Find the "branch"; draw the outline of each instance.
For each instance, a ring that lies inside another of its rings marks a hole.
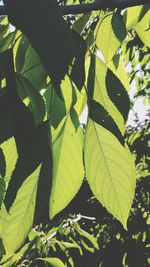
[[[150,0],[97,0],[96,2],[84,4],[75,5],[59,6],[60,9],[63,15],[75,14],[79,14],[86,13],[93,11],[105,9],[113,9],[117,8],[122,10],[123,9],[130,7],[150,4]],[[6,6],[0,6],[0,15],[7,15],[7,11],[5,7]]]
[[[116,8],[121,10],[126,8],[135,6],[146,5],[150,4],[150,0],[97,0],[96,2],[84,4],[76,5],[61,6],[60,8],[62,11],[62,13],[63,15],[76,14],[88,13],[88,12],[100,10],[105,9],[116,9]]]

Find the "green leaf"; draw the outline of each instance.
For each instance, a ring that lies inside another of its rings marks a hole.
[[[136,24],[137,24],[140,12],[141,12],[142,6],[134,6],[136,7],[132,7],[128,8],[124,14],[125,22],[127,30],[128,29],[134,26],[136,26]]]
[[[44,119],[46,113],[44,100],[42,96],[34,86],[28,79],[21,75],[17,74],[16,73],[17,83],[17,87],[19,94],[19,95],[21,99],[23,94],[23,98],[26,97],[28,97],[30,101],[29,106],[29,108],[33,114],[34,120],[37,127]]]
[[[75,21],[72,27],[72,29],[79,33],[81,33],[84,29],[91,16],[91,13],[86,13],[88,14],[83,14],[80,18]]]
[[[105,110],[103,106],[102,106],[98,103],[96,101],[92,100],[90,103],[89,117],[95,122],[114,134],[123,146],[124,144],[124,139],[122,135],[114,121],[111,117],[109,113]]]
[[[92,191],[95,196],[106,209],[116,218],[122,223],[125,229],[128,227],[126,225],[134,195],[136,178],[133,160],[127,148],[123,147],[114,135],[107,130],[90,119],[86,130],[84,151],[85,161],[86,177]]]
[[[60,133],[54,142],[53,147],[53,171],[52,186],[50,198],[50,217],[52,218],[59,212],[66,207],[77,193],[82,183],[84,175],[83,164],[82,159],[82,155],[83,135],[80,126],[76,131],[69,114],[66,119],[65,123]]]
[[[98,25],[98,31],[96,40],[96,44],[103,54],[106,61],[107,62],[109,62],[111,60],[118,50],[122,42],[125,38],[127,33],[126,32],[125,26],[123,21],[122,16],[117,13],[113,13],[115,14],[109,14],[104,17],[100,22]]]
[[[136,30],[139,36],[142,41],[146,46],[150,47],[150,18],[149,20],[150,16],[150,11],[149,7],[147,7],[147,11],[143,17],[142,15],[142,19],[138,21],[137,25],[136,26]],[[141,13],[142,13],[142,9],[141,11],[140,15]],[[139,18],[140,16],[139,14]],[[144,10],[144,7],[143,8]]]
[[[11,32],[7,35],[6,36],[6,37],[1,40],[0,43],[0,53],[2,53],[6,51],[7,49],[11,48],[15,39],[16,32],[14,31],[15,32]]]
[[[24,66],[27,62],[26,63],[25,59],[27,60],[26,56],[26,52],[28,51],[29,44],[30,46],[29,42],[25,36],[20,33],[20,39],[18,36],[18,40],[15,44],[14,50],[15,58],[15,64],[16,70],[19,74],[20,73]]]
[[[50,102],[49,109],[50,114],[49,115],[51,119],[52,126],[56,129],[58,126],[62,121],[65,116],[69,113],[73,103],[73,91],[71,81],[69,77],[67,75],[64,80],[63,80],[61,84],[62,96],[64,97],[60,98],[56,93],[57,92],[51,92]],[[50,89],[48,88],[47,88],[48,90]],[[52,88],[51,89],[52,91]]]
[[[126,90],[125,89],[123,85],[118,78],[114,75],[112,71],[108,69],[107,71],[106,80],[106,85],[108,94],[111,100],[115,105],[118,109],[122,115],[124,119],[125,124],[126,123],[128,116],[128,115],[130,108],[130,100]]]
[[[25,53],[24,58],[24,63],[22,67],[21,74],[26,78],[31,81],[34,86],[37,90],[44,89],[42,88],[46,87],[46,80],[47,74],[41,62],[39,57],[31,45],[29,45],[27,49],[23,52]],[[21,42],[19,48],[18,46],[16,61],[16,66],[21,60],[23,61],[22,57],[24,56],[21,54],[20,49],[22,52],[23,48],[23,44]]]
[[[87,50],[87,46],[85,41],[76,31],[72,31],[73,36],[74,40],[75,48],[75,57],[71,73],[71,78],[76,85],[79,90],[81,90],[85,81],[85,55]]]
[[[40,174],[41,164],[25,181],[21,187],[18,192],[15,200],[10,210],[8,215],[4,218],[2,236],[6,252],[6,256],[8,257],[12,255],[23,243],[32,227],[33,223],[35,205],[36,199],[37,187],[39,172]]]
[[[1,176],[0,178],[0,208],[1,210],[1,206],[3,199],[5,191],[5,185],[6,187],[5,181]]]
[[[146,46],[150,47],[150,24],[149,20],[150,14],[150,5],[146,6],[140,6],[134,7],[127,9],[127,11],[125,15],[126,17],[126,26],[127,28],[134,27],[137,32],[137,33],[142,41]]]
[[[89,71],[88,88],[88,94],[90,94],[89,97],[92,98],[98,103],[104,107],[113,119],[117,125],[121,133],[124,134],[125,129],[124,120],[121,114],[117,108],[111,100],[108,95],[107,89],[106,86],[106,80],[108,69],[105,63],[103,63],[98,57],[94,57],[95,63],[92,58]]]
[[[7,183],[8,183],[15,168],[18,157],[18,155],[15,141],[14,137],[11,138],[1,144],[0,146],[3,152],[5,159],[5,163],[6,165],[5,170],[5,174],[4,178],[6,182]]]
[[[87,232],[82,229],[82,228],[78,226],[76,229],[80,235],[82,237],[83,237],[89,241],[90,241],[90,242],[93,246],[95,249],[99,249],[99,248],[96,238]]]
[[[4,2],[8,11],[8,16],[10,21],[14,26],[22,31],[26,35],[33,46],[33,47],[39,56],[47,72],[50,76],[55,89],[59,94],[61,80],[63,79],[68,70],[68,67],[71,62],[73,58],[73,43],[71,33],[67,24],[63,18],[61,13],[58,8],[58,3],[54,0],[45,0],[44,2],[40,0],[16,0],[10,3],[10,0],[5,0]]]
[[[37,258],[36,260],[44,261],[45,262],[50,264],[50,266],[55,267],[65,267],[64,263],[59,259],[57,258]]]
[[[28,243],[24,245],[18,252],[13,255],[13,257],[12,257],[5,263],[3,265],[3,261],[4,263],[6,258],[7,261],[7,257],[4,256],[2,260],[3,267],[12,267],[15,262],[19,261],[23,255],[27,250],[29,246],[29,243]]]
[[[119,55],[115,55],[113,58],[108,64],[109,69],[113,72],[116,77],[117,75],[117,77],[121,82],[127,91],[129,91],[130,87],[129,79],[128,76],[125,66],[125,64],[121,56],[121,55],[117,54]]]
[[[80,116],[82,113],[87,104],[87,98],[86,93],[84,89],[82,89],[80,93],[79,90],[75,90],[77,99],[76,103],[74,107],[79,117],[80,117]]]

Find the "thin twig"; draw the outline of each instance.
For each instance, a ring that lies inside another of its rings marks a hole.
[[[68,219],[68,221],[62,225],[62,229],[66,228],[70,225],[81,220],[82,219],[90,220],[94,220],[97,218],[93,217],[90,217],[79,214],[78,214],[76,218],[74,219]],[[56,236],[57,232],[56,230],[55,232],[50,235],[46,240],[45,242],[49,242],[50,240]]]

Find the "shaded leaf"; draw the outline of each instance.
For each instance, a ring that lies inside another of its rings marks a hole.
[[[71,74],[71,78],[76,85],[79,90],[81,90],[85,81],[85,56],[87,49],[86,43],[85,41],[77,32],[73,31],[73,35],[75,46],[75,58],[74,60],[72,69]]]
[[[35,50],[39,56],[46,70],[50,76],[55,89],[60,94],[60,83],[64,76],[67,72],[68,66],[71,62],[73,58],[73,44],[70,31],[66,23],[62,17],[58,8],[57,2],[54,0],[45,0],[41,2],[41,0],[13,0],[10,2],[9,0],[5,0],[4,2],[7,8],[10,22],[24,33],[29,39]]]
[[[38,167],[38,165],[42,163],[46,155],[49,150],[49,132],[48,130],[49,126],[48,122],[44,122],[36,128],[36,129],[31,136],[27,143],[23,147],[24,143],[22,143],[22,149],[19,156],[16,166],[8,186],[5,198],[5,204],[8,211],[16,197],[17,192],[22,185],[26,178],[27,177]]]
[[[42,96],[28,79],[22,76],[23,75],[16,74],[17,82],[17,88],[19,92],[19,96],[28,97],[30,101],[29,105],[29,109],[30,109],[34,117],[34,120],[37,127],[44,119],[46,110],[45,109],[45,105],[44,100]]]
[[[79,33],[81,33],[89,20],[91,16],[91,13],[89,13],[81,15],[81,17],[75,21],[72,27],[72,29]]]
[[[19,39],[18,38],[18,43],[16,44],[17,46],[15,57],[15,62],[16,70],[19,74],[20,73],[24,66],[26,62],[25,60],[26,56],[27,49],[29,46],[29,42],[25,36],[20,34],[21,35]]]
[[[28,41],[27,45],[25,46],[29,45],[28,46],[24,52],[25,53],[24,58],[24,64],[21,71],[21,74],[29,80],[31,81],[34,86],[37,90],[43,89],[47,84],[47,78],[46,80],[47,74],[41,62],[39,57],[33,48]],[[18,53],[17,52],[16,65],[18,61],[22,60],[19,58],[23,55],[21,54],[20,56],[19,50],[23,51],[22,50],[21,47],[23,46],[21,43],[17,51]]]

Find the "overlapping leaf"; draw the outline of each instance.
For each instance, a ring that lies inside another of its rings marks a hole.
[[[11,256],[22,244],[23,243],[31,228],[33,223],[35,205],[37,189],[38,178],[41,167],[40,165],[25,181],[22,186],[19,190],[16,197],[15,201],[12,206],[8,215],[4,218],[2,235],[7,257]]]
[[[110,99],[107,92],[106,83],[106,78],[108,69],[107,68],[106,64],[101,61],[98,57],[95,57],[95,62],[91,61],[90,71],[89,72],[88,91],[91,95],[91,91],[93,91],[93,99],[104,107],[114,120],[122,134],[123,132],[124,134],[125,127],[123,118],[121,114],[117,108],[114,104]]]
[[[7,8],[10,22],[24,33],[28,38],[41,60],[46,70],[50,76],[55,89],[60,94],[60,84],[65,75],[68,70],[68,66],[71,62],[73,58],[73,43],[70,31],[66,23],[62,17],[59,11],[58,6],[56,0],[43,0],[45,1],[37,0],[13,0],[10,2],[9,0],[5,0],[4,3]]]
[[[137,25],[136,24],[136,29],[139,36],[142,41],[146,46],[150,47],[150,18],[149,20],[150,16],[150,6],[148,7],[143,7],[140,13]],[[142,14],[144,11],[144,17]]]
[[[45,115],[45,104],[42,96],[41,95],[34,86],[28,79],[21,75],[17,74],[17,86],[19,94],[22,97],[20,98],[28,97],[30,101],[29,107],[34,117],[34,119],[36,126],[43,122]]]
[[[102,52],[105,58],[106,62],[108,62],[111,60],[118,50],[123,40],[125,39],[126,35],[126,31],[125,26],[122,19],[121,15],[120,15],[116,13],[112,14],[113,13],[106,15],[100,22],[98,25],[98,32],[97,34],[96,43],[98,47]]]
[[[125,67],[125,64],[121,55],[117,54],[119,55],[114,56],[112,60],[108,63],[108,66],[114,74],[121,82],[126,90],[129,91],[130,87],[128,75]]]

